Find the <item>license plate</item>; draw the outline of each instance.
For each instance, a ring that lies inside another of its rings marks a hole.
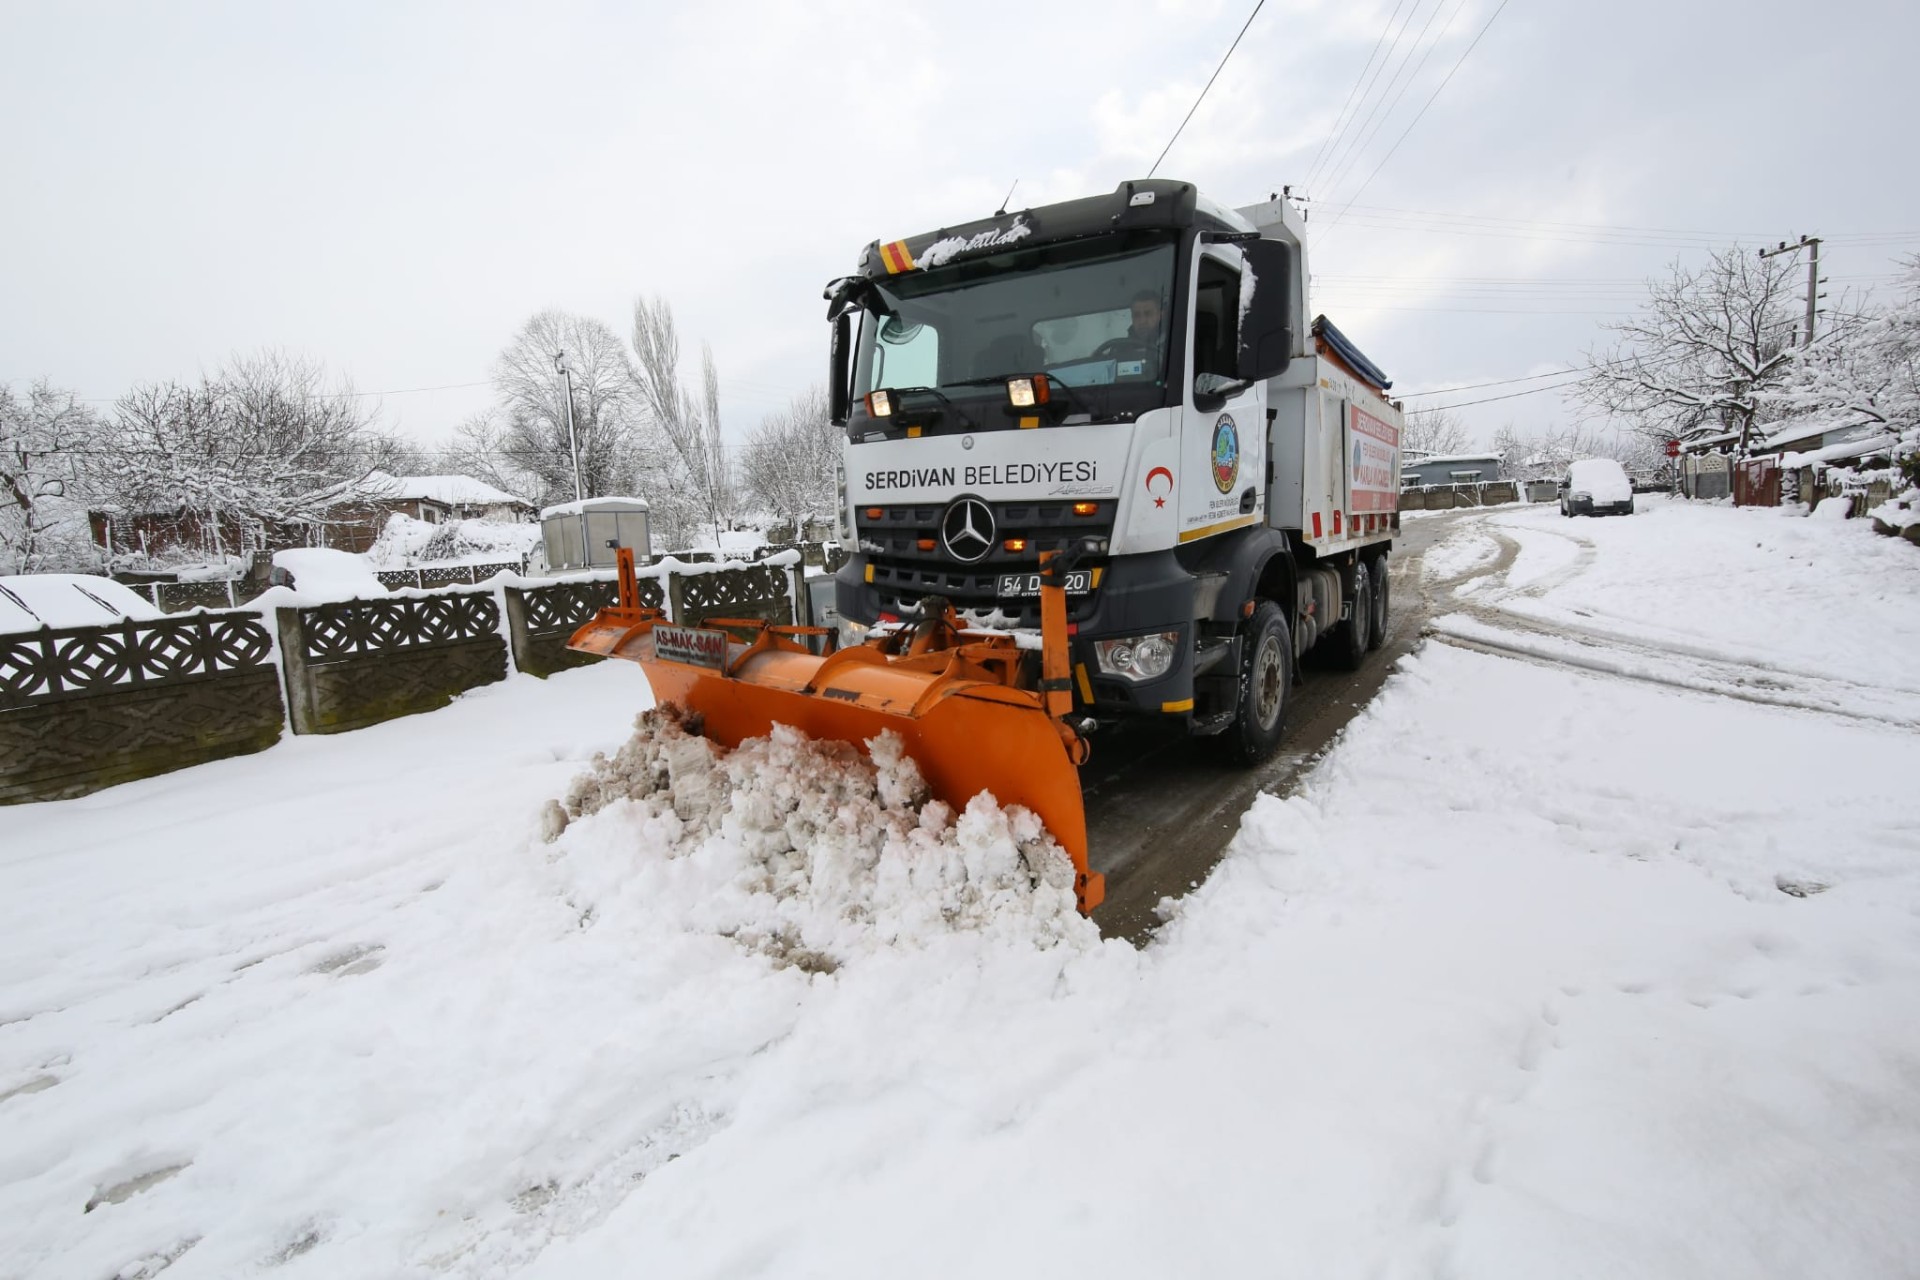
[[[998,575],[997,594],[1001,597],[1038,596],[1041,585],[1041,575],[1037,572]],[[1065,587],[1069,594],[1084,594],[1091,590],[1091,570],[1071,570],[1065,576]]]

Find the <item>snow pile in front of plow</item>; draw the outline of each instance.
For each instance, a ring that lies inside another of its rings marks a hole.
[[[784,965],[825,972],[872,950],[963,932],[1036,945],[1097,945],[1097,931],[1076,912],[1073,863],[1031,811],[977,795],[962,812],[930,797],[926,782],[897,735],[885,732],[869,742],[870,757],[848,743],[816,741],[784,725],[731,751],[701,736],[685,714],[671,705],[641,713],[631,738],[611,757],[601,754],[545,816],[545,830],[586,901],[615,896],[680,928],[719,933]]]

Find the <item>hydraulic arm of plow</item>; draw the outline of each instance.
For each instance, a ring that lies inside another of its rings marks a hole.
[[[618,600],[574,633],[569,649],[640,662],[659,702],[675,702],[701,716],[706,737],[731,748],[785,723],[813,737],[847,741],[863,747],[883,730],[899,733],[935,796],[959,809],[982,792],[1034,811],[1073,860],[1078,906],[1089,912],[1104,898],[1104,877],[1090,870],[1078,766],[1088,758],[1087,742],[1071,722],[1073,701],[1067,638],[1066,577],[1081,552],[1041,553],[1042,649],[1037,683],[1029,655],[1011,634],[967,629],[946,600],[928,596],[912,623],[873,632],[862,644],[835,650],[833,633],[823,628],[774,625],[762,620],[711,618],[694,627],[671,622],[662,610],[641,606],[632,551],[618,550]]]

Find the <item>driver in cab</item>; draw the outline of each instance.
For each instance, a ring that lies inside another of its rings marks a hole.
[[[1134,297],[1131,303],[1131,323],[1128,336],[1131,340],[1156,350],[1161,346],[1163,315],[1161,299],[1157,293],[1150,291],[1143,291]]]
[[[1158,379],[1161,375],[1166,345],[1164,306],[1160,295],[1152,290],[1143,290],[1133,297],[1130,304],[1130,326],[1125,336],[1111,339],[1094,352],[1097,358],[1113,359],[1117,361],[1116,377],[1121,380],[1144,378]]]

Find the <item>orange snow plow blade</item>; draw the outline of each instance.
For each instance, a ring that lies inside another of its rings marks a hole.
[[[1088,913],[1104,899],[1104,878],[1088,869],[1086,824],[1077,766],[1086,759],[1087,743],[1065,720],[1071,708],[1065,634],[1065,593],[1043,566],[1043,645],[1038,689],[1030,688],[1033,664],[1011,635],[963,630],[944,602],[930,618],[823,656],[812,651],[808,640],[833,636],[822,628],[775,626],[759,620],[710,619],[697,628],[672,625],[661,611],[639,605],[631,550],[619,550],[619,603],[601,611],[570,638],[570,649],[640,662],[660,703],[673,702],[702,717],[704,735],[727,748],[769,733],[778,722],[812,736],[861,746],[884,730],[898,732],[936,797],[960,809],[979,792],[1034,811],[1074,862],[1078,905]]]

